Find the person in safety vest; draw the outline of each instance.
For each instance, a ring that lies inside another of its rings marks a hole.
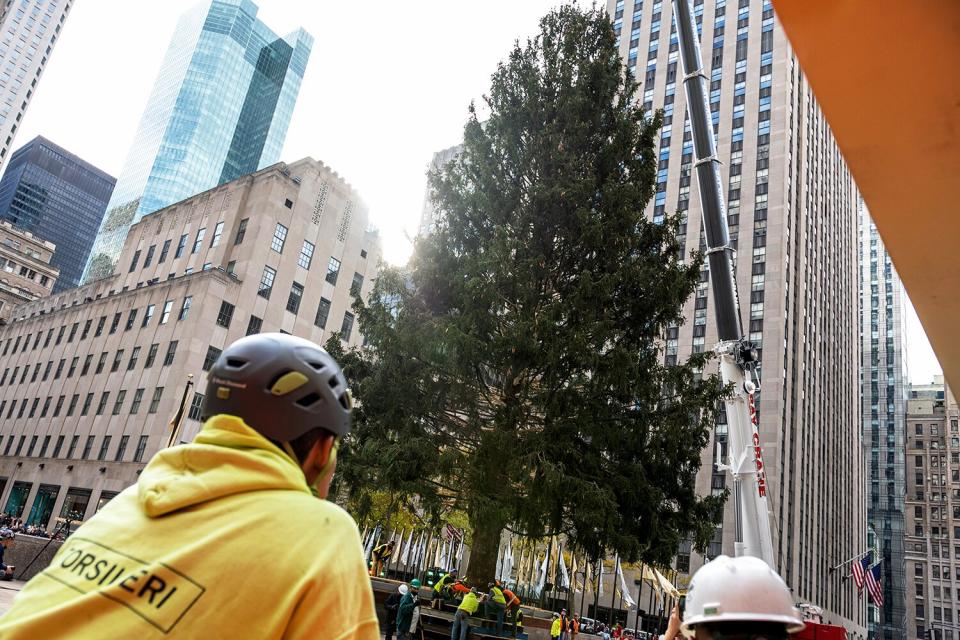
[[[502,588],[506,603],[506,609],[510,612],[513,623],[512,637],[516,637],[519,625],[519,621],[521,616],[520,609],[520,599],[511,590],[500,585]]]
[[[714,640],[718,638],[764,638],[768,640],[789,640],[790,634],[802,631],[805,625],[799,611],[795,607],[789,590],[780,576],[761,559],[748,556],[732,558],[722,555],[703,566],[694,574],[687,592],[682,622],[680,618],[679,607],[675,607],[664,639],[673,640],[681,633],[688,638],[699,640]]]
[[[476,588],[472,588],[464,597],[455,614],[451,630],[451,640],[466,640],[469,633],[469,617],[476,613],[483,598],[478,596]]]
[[[442,600],[451,599],[450,589],[457,579],[458,575],[458,570],[454,567],[450,572],[443,575],[433,586],[433,594],[431,604],[432,608],[440,608]]]
[[[393,553],[395,542],[392,540],[384,544],[378,545],[372,552],[372,556],[370,576],[379,576],[382,570],[384,563],[388,562]]]
[[[485,617],[490,617],[492,616],[496,618],[496,632],[498,636],[502,636],[503,632],[504,620],[506,604],[506,598],[498,582],[492,582],[488,584],[488,596],[485,603]]]
[[[351,396],[341,368],[324,349],[307,340],[278,332],[245,336],[224,349],[211,368],[201,407],[203,426],[191,443],[159,450],[142,471],[137,484],[124,490],[67,538],[47,568],[24,586],[0,621],[0,639],[43,638],[164,640],[168,638],[341,638],[377,640],[380,632],[358,527],[345,511],[326,499],[335,469],[338,443],[350,430]]]
[[[562,624],[561,619],[559,613],[553,612],[553,620],[551,625],[550,634],[551,638],[555,640],[559,640],[562,630]]]

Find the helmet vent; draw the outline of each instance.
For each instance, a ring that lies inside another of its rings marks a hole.
[[[319,372],[323,371],[326,367],[326,365],[320,362],[308,362],[306,363],[310,366],[318,372]]]
[[[338,385],[339,384],[337,379],[336,376],[331,376],[328,380],[328,384],[331,388],[336,389]]]
[[[228,357],[226,360],[226,364],[228,368],[239,369],[243,367],[247,364],[247,361],[243,359],[234,357]]]
[[[338,399],[340,404],[345,410],[350,411],[351,409],[350,402],[348,398],[346,393],[340,395]]]
[[[320,395],[316,393],[311,393],[296,400],[296,404],[304,408],[309,408],[318,402],[322,399]]]

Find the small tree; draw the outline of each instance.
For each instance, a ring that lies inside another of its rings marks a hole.
[[[637,85],[621,63],[610,19],[601,10],[565,6],[542,18],[540,35],[514,49],[494,74],[487,104],[491,115],[482,125],[472,105],[461,156],[431,178],[433,202],[442,215],[434,233],[418,241],[409,268],[382,270],[368,304],[355,304],[367,347],[344,357],[359,400],[356,434],[345,465],[369,482],[435,505],[452,505],[467,512],[472,530],[471,576],[482,582],[493,577],[501,532],[506,527],[533,537],[563,532],[572,544],[594,556],[613,549],[625,560],[669,564],[680,542],[689,537],[703,550],[722,509],[723,497],[697,497],[694,482],[723,389],[716,377],[699,375],[709,356],[699,353],[678,364],[665,366],[661,344],[667,328],[682,322],[682,306],[697,286],[702,266],[699,255],[684,262],[677,236],[680,217],[667,215],[662,225],[647,220],[642,212],[655,191],[659,114],[648,118],[635,101]]]

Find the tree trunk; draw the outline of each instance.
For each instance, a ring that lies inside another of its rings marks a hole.
[[[471,584],[481,590],[485,590],[488,583],[492,582],[495,577],[501,535],[505,522],[498,519],[470,513],[470,522],[473,532],[472,545],[470,549],[469,574]]]

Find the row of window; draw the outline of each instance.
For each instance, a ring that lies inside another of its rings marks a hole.
[[[33,457],[35,453],[38,458],[46,457],[52,439],[50,435],[43,436],[42,443],[38,449],[39,436],[35,435],[31,436],[26,452],[23,451],[26,442],[27,436],[6,435],[6,444],[3,455],[18,457]],[[67,436],[59,435],[49,457],[56,459],[61,457],[61,453],[65,453],[62,459],[75,459],[86,460],[90,459],[95,445],[96,436],[92,435],[87,436],[82,450],[79,454],[77,450],[82,436],[73,435],[65,452],[63,451]],[[148,441],[148,435],[140,435],[132,458],[132,462],[142,462],[144,457]],[[130,437],[129,435],[122,435],[112,460],[118,462],[124,461]],[[101,461],[106,461],[112,440],[112,435],[106,435],[101,438],[101,443],[96,460]],[[11,455],[12,445],[16,440],[17,446]],[[0,435],[0,443],[5,436]]]
[[[93,366],[93,374],[101,374],[106,368],[109,354],[108,350],[100,353],[97,363],[93,365],[94,353],[89,353],[85,357],[81,367],[79,363],[79,356],[74,356],[71,360],[66,372],[66,379],[73,377],[78,367],[80,366],[80,377],[87,375]],[[7,383],[9,374],[9,386],[24,384],[32,366],[28,364],[21,369],[19,365],[12,368],[6,367],[0,375],[0,387]],[[42,383],[47,380],[51,372],[53,361],[48,361],[44,367],[41,361],[34,364],[30,378],[31,384],[39,379]],[[169,341],[161,366],[168,366],[173,364],[178,346],[178,340]],[[125,371],[133,371],[138,363],[142,350],[142,346],[138,345],[131,349],[129,359],[126,364]],[[144,363],[143,369],[152,367],[157,359],[160,343],[152,343],[149,348]],[[110,373],[120,371],[125,355],[125,349],[119,349],[114,353],[114,357],[110,367]],[[53,376],[54,381],[60,378],[66,365],[66,359],[61,359],[58,364]],[[39,375],[42,368],[43,374]]]
[[[41,397],[6,400],[0,401],[0,415],[6,409],[5,420],[23,418],[25,414],[28,419],[34,418],[39,411],[39,418],[46,418],[49,413],[54,418],[60,417],[66,405],[65,415],[70,418],[76,413],[80,400],[81,394],[73,394],[68,403],[65,395],[60,395],[54,403],[54,396],[47,396],[40,405]],[[145,388],[139,388],[134,391],[129,408],[129,415],[135,415],[139,413],[144,398]],[[110,415],[116,416],[122,413],[128,392],[122,388],[116,394]],[[94,412],[96,416],[104,415],[110,401],[111,391],[102,391]],[[148,413],[153,415],[157,412],[163,393],[163,387],[156,387],[151,396]],[[78,415],[82,417],[89,415],[95,400],[96,392],[87,392]]]

